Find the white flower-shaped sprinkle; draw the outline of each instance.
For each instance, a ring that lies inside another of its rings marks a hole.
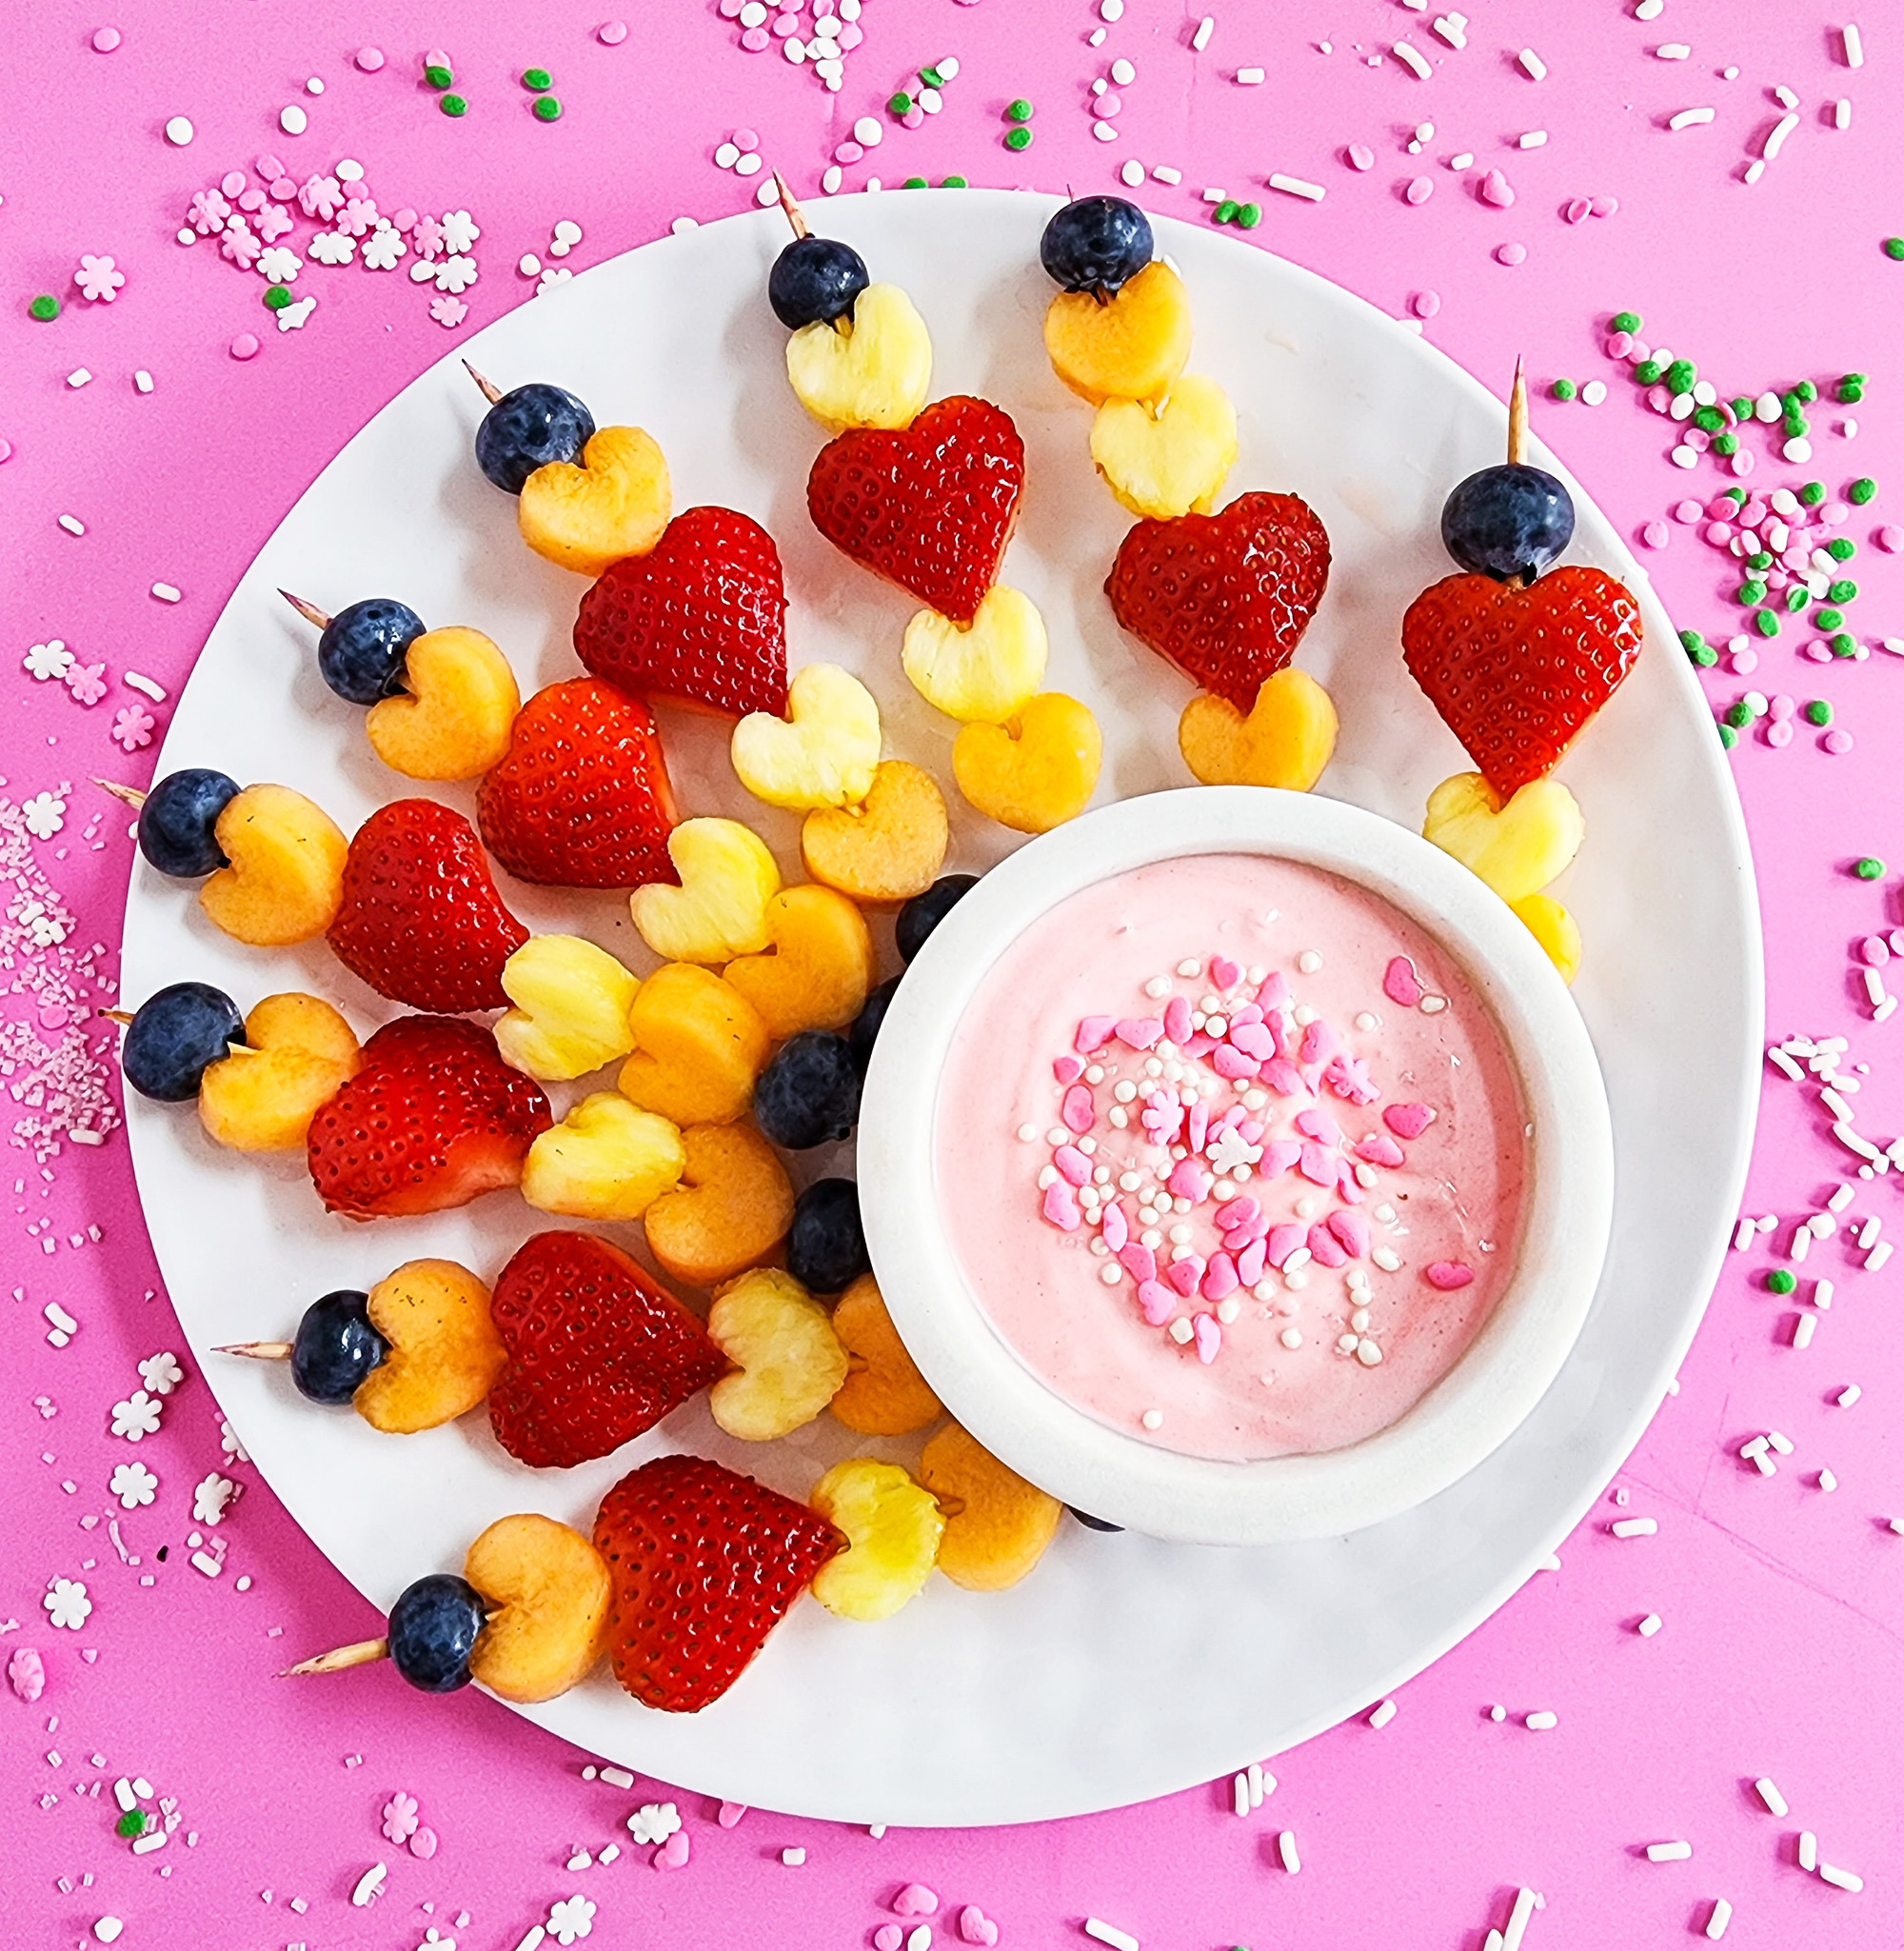
[[[356,254],[357,242],[349,236],[336,231],[323,231],[312,237],[307,246],[307,257],[327,266],[336,266],[350,262]]]
[[[479,273],[476,260],[472,256],[457,254],[441,261],[435,268],[435,282],[440,290],[455,293],[460,293],[477,281]]]
[[[552,267],[543,269],[538,280],[538,295],[544,294],[573,279],[573,272],[565,268]]]
[[[20,810],[30,831],[39,840],[50,839],[63,828],[67,802],[51,791],[42,791],[26,801]]]
[[[146,1389],[157,1396],[167,1396],[184,1381],[184,1371],[177,1358],[169,1351],[162,1351],[147,1357],[136,1365]]]
[[[64,678],[74,663],[73,654],[61,640],[53,639],[46,643],[33,645],[23,659],[23,667],[37,681],[44,682]]]
[[[92,1609],[84,1582],[56,1578],[44,1596],[42,1602],[53,1627],[77,1631],[85,1623]]]
[[[318,303],[314,295],[309,295],[303,299],[281,309],[275,313],[278,330],[282,332],[302,328]]]
[[[1262,1156],[1262,1147],[1252,1145],[1233,1127],[1225,1127],[1207,1148],[1205,1155],[1211,1165],[1220,1175],[1232,1174],[1240,1165],[1255,1165]]]
[[[362,262],[366,269],[375,270],[390,270],[407,254],[407,249],[401,235],[394,227],[381,221],[377,228],[364,242],[362,248]]]
[[[287,285],[294,281],[302,268],[302,259],[287,246],[275,245],[262,250],[259,254],[253,268],[269,282]]]
[[[590,1934],[596,1908],[595,1903],[579,1894],[554,1903],[550,1910],[546,1929],[560,1944],[566,1946]]]
[[[118,1464],[111,1473],[109,1487],[123,1508],[129,1510],[152,1503],[158,1483],[157,1477],[141,1463],[130,1462]]]
[[[216,1472],[211,1472],[195,1486],[192,1512],[194,1522],[208,1525],[217,1525],[239,1492],[239,1485]]]
[[[162,1410],[160,1402],[142,1389],[134,1392],[129,1399],[113,1404],[110,1421],[111,1434],[134,1443],[157,1431],[160,1425]]]
[[[234,1463],[245,1463],[250,1461],[248,1454],[228,1421],[221,1419],[221,1445],[227,1459]]]
[[[644,1804],[628,1817],[626,1826],[637,1843],[655,1844],[664,1842],[683,1826],[676,1804],[669,1802]]]
[[[445,246],[452,253],[468,253],[482,232],[466,209],[444,213],[440,221]]]

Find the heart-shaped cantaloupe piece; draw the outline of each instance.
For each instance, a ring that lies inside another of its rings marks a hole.
[[[1247,717],[1225,698],[1200,691],[1186,705],[1179,726],[1180,749],[1192,774],[1204,785],[1246,785],[1305,791],[1313,787],[1332,756],[1338,730],[1338,717],[1327,691],[1309,675],[1291,667],[1275,673],[1262,683]]]
[[[585,444],[582,463],[551,462],[530,473],[519,496],[518,517],[521,533],[531,549],[563,567],[592,577],[599,576],[615,561],[652,550],[667,525],[671,509],[671,488],[666,462],[656,441],[639,428],[610,427],[600,428]]]
[[[903,761],[881,762],[863,805],[842,808],[829,807],[809,812],[802,830],[802,858],[811,878],[861,903],[894,904],[922,893],[937,878],[948,846],[949,825],[943,798],[930,775]]]
[[[1032,697],[1009,724],[966,724],[954,743],[953,772],[962,793],[976,809],[1016,831],[1044,832],[1081,812],[1094,791],[1101,761],[1101,735],[1093,714],[1080,701],[1056,691]]]
[[[387,766],[409,778],[446,781],[477,778],[501,764],[509,751],[513,725],[522,701],[512,670],[493,640],[473,628],[451,627],[426,632],[411,641],[405,653],[406,692],[378,701],[368,711],[365,728],[374,750]]]
[[[766,904],[765,922],[770,946],[767,952],[743,957],[726,966],[725,980],[754,1006],[777,1041],[808,1029],[842,1029],[853,1021],[863,1005],[875,972],[874,951],[865,920],[852,901],[830,887],[807,884],[783,890]]]

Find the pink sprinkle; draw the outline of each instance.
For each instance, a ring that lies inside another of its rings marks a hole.
[[[1115,1019],[1108,1016],[1087,1016],[1081,1021],[1074,1038],[1074,1049],[1084,1055],[1093,1054],[1109,1039],[1115,1029]]]
[[[1127,1242],[1118,1252],[1117,1257],[1121,1264],[1140,1283],[1155,1281],[1157,1274],[1157,1263],[1154,1249],[1138,1242]]]
[[[1853,749],[1854,740],[1849,732],[1835,728],[1826,733],[1821,743],[1824,750],[1833,755],[1841,755]]]
[[[1702,531],[1703,540],[1716,547],[1722,547],[1731,541],[1735,533],[1733,523],[1726,519],[1716,519],[1709,522]]]
[[[1665,521],[1656,518],[1644,524],[1638,532],[1638,538],[1646,547],[1656,550],[1664,548],[1670,541],[1670,528]]]
[[[916,129],[924,124],[924,111],[916,105],[901,118],[901,126],[908,129]]]
[[[1336,1095],[1358,1105],[1373,1104],[1380,1094],[1370,1079],[1367,1064],[1364,1060],[1349,1058],[1346,1053],[1339,1052],[1331,1061],[1325,1073],[1325,1080]]]
[[[1592,203],[1592,214],[1597,218],[1605,218],[1616,213],[1619,206],[1616,198],[1609,193],[1594,196]]]
[[[1255,1001],[1264,1012],[1280,1008],[1289,1001],[1289,990],[1286,979],[1280,970],[1272,970],[1258,990]]]
[[[1264,1145],[1262,1158],[1258,1165],[1260,1177],[1267,1179],[1276,1177],[1295,1166],[1299,1162],[1301,1147],[1299,1142],[1283,1140]]]
[[[1071,1085],[1062,1099],[1061,1113],[1062,1123],[1073,1132],[1081,1135],[1090,1131],[1095,1122],[1095,1109],[1091,1090],[1086,1086],[1080,1084]]]
[[[295,180],[286,175],[279,175],[273,179],[269,187],[269,193],[272,200],[282,204],[294,201],[298,193],[298,186]],[[281,229],[274,234],[283,234]]]
[[[750,128],[741,128],[734,130],[731,138],[737,148],[744,153],[751,153],[758,150],[760,144],[758,133]]]
[[[783,12],[774,20],[770,31],[774,37],[784,40],[799,31],[801,22],[795,14]]]
[[[1405,188],[1404,196],[1407,203],[1418,207],[1425,203],[1433,194],[1434,185],[1431,179],[1424,176],[1413,179]]]
[[[1171,1286],[1180,1295],[1187,1298],[1196,1292],[1200,1282],[1204,1266],[1201,1257],[1192,1253],[1173,1263],[1165,1277]]]
[[[1434,1120],[1436,1113],[1429,1105],[1417,1102],[1388,1105],[1382,1113],[1384,1125],[1398,1137],[1406,1141],[1412,1141],[1420,1135]]]
[[[1875,936],[1866,937],[1860,944],[1858,952],[1861,959],[1868,966],[1884,966],[1892,957],[1890,947],[1883,938]]]
[[[54,1030],[63,1029],[71,1019],[70,1012],[64,1007],[56,1005],[42,1005],[37,1011],[37,1021],[42,1029]]]
[[[684,1828],[671,1834],[657,1852],[653,1860],[653,1866],[659,1871],[679,1869],[687,1863],[691,1851],[690,1838]]]
[[[839,143],[834,151],[834,161],[843,166],[849,166],[863,160],[865,152],[863,149],[858,142],[848,139]]]
[[[598,41],[606,46],[618,46],[625,40],[628,30],[625,23],[618,19],[604,23],[597,30]]]
[[[1337,1237],[1324,1224],[1319,1223],[1309,1227],[1305,1242],[1316,1263],[1325,1267],[1334,1268],[1343,1265],[1348,1257]]]
[[[1160,1327],[1170,1320],[1175,1311],[1176,1302],[1170,1288],[1154,1280],[1140,1284],[1136,1292],[1147,1324]],[[1196,1286],[1193,1281],[1182,1290],[1186,1296]]]
[[[1759,662],[1758,653],[1748,645],[1729,654],[1729,667],[1736,675],[1748,675],[1756,669]],[[1827,661],[1831,654],[1828,647],[1821,644],[1816,647],[1823,655],[1814,661]]]
[[[1373,1133],[1355,1146],[1355,1156],[1372,1165],[1393,1168],[1403,1165],[1405,1155],[1394,1140],[1384,1133]]]
[[[1741,448],[1730,460],[1730,471],[1736,476],[1742,477],[1750,474],[1754,469],[1755,462],[1753,452],[1748,448]]]
[[[1528,253],[1525,246],[1517,242],[1503,243],[1493,253],[1497,261],[1506,267],[1517,267],[1525,261]]]
[[[1187,999],[1176,995],[1166,1006],[1163,1019],[1164,1034],[1171,1042],[1180,1045],[1188,1041],[1192,1033],[1191,1009]]]
[[[1441,1291],[1454,1291],[1464,1287],[1474,1280],[1474,1270],[1464,1263],[1444,1261],[1432,1264],[1425,1268],[1424,1277],[1431,1285]]]
[[[1357,1205],[1362,1203],[1364,1195],[1355,1174],[1355,1170],[1346,1160],[1338,1160],[1337,1190],[1339,1196],[1350,1204]]]
[[[1498,167],[1486,171],[1479,186],[1478,193],[1482,201],[1497,208],[1511,207],[1515,200],[1515,193],[1508,180]]]
[[[1259,1065],[1276,1055],[1276,1040],[1268,1028],[1259,1023],[1232,1024],[1228,1040],[1237,1049]]]
[[[1256,1078],[1259,1072],[1259,1065],[1239,1048],[1227,1044],[1215,1047],[1210,1059],[1212,1068],[1221,1077],[1232,1082],[1246,1078]]]
[[[46,1680],[44,1662],[36,1649],[24,1645],[14,1651],[8,1662],[7,1675],[9,1685],[20,1700],[30,1704],[41,1698]]]
[[[1296,1128],[1306,1137],[1323,1145],[1333,1145],[1340,1142],[1342,1134],[1335,1120],[1324,1109],[1315,1108],[1299,1112],[1294,1121]]]
[[[1121,97],[1114,91],[1108,91],[1094,98],[1091,108],[1092,115],[1099,119],[1113,119],[1120,113],[1121,106]]]
[[[1116,1024],[1115,1032],[1117,1039],[1135,1050],[1145,1051],[1151,1049],[1163,1035],[1163,1024],[1160,1019],[1146,1018],[1142,1019],[1122,1019]]]
[[[1299,1169],[1302,1176],[1318,1185],[1333,1186],[1337,1177],[1337,1164],[1335,1156],[1328,1147],[1315,1143],[1304,1143],[1300,1148]]]
[[[359,50],[354,56],[354,62],[359,70],[367,73],[379,71],[385,65],[385,56],[380,49],[367,45]]]
[[[1271,1264],[1280,1268],[1291,1255],[1304,1244],[1305,1229],[1299,1224],[1288,1223],[1272,1228],[1266,1240],[1266,1256]]]
[[[1061,1086],[1067,1086],[1076,1082],[1081,1074],[1083,1066],[1081,1060],[1075,1056],[1065,1055],[1055,1060],[1053,1066],[1055,1080]]]
[[[1615,331],[1604,341],[1603,349],[1607,357],[1617,360],[1627,356],[1633,342],[1632,334],[1624,331]]]
[[[1874,531],[1873,540],[1877,547],[1889,552],[1897,552],[1904,549],[1904,527],[1887,523]]]
[[[849,52],[863,41],[863,32],[856,22],[848,22],[841,30],[837,39],[838,45],[842,51]],[[962,4],[974,4],[974,0],[962,0]]]
[[[91,45],[95,51],[109,53],[116,50],[122,43],[122,35],[116,28],[108,26],[98,29],[91,37]]]
[[[745,30],[742,35],[740,44],[744,50],[757,52],[764,50],[771,45],[771,37],[765,28],[757,26]]]
[[[1205,1198],[1213,1182],[1211,1175],[1194,1159],[1187,1158],[1178,1163],[1166,1183],[1167,1188],[1174,1197],[1188,1198],[1196,1204]]]
[[[1651,410],[1663,415],[1669,411],[1673,396],[1669,388],[1661,382],[1652,387],[1645,395],[1646,403]]]
[[[1339,1042],[1332,1026],[1324,1019],[1316,1018],[1305,1028],[1299,1051],[1299,1060],[1305,1064],[1325,1064],[1339,1046]]]
[[[1793,726],[1788,722],[1768,723],[1763,733],[1766,744],[1774,747],[1783,747],[1792,742],[1794,735]]]
[[[1368,1251],[1371,1236],[1367,1220],[1361,1213],[1346,1210],[1339,1210],[1328,1217],[1328,1229],[1353,1258],[1362,1258]]]
[[[1214,1362],[1221,1346],[1221,1330],[1215,1317],[1205,1314],[1200,1314],[1194,1318],[1193,1327],[1196,1350],[1200,1363],[1208,1365]]]
[[[724,1828],[731,1828],[737,1824],[747,1812],[748,1805],[736,1802],[724,1801],[720,1805],[717,1816],[718,1824]]]
[[[905,1934],[902,1926],[888,1921],[881,1925],[873,1934],[873,1943],[876,1951],[901,1951]]]
[[[1796,708],[1795,702],[1789,694],[1777,693],[1769,701],[1768,714],[1774,722],[1788,720],[1794,716]]]
[[[893,1899],[889,1907],[899,1916],[924,1916],[936,1913],[940,1901],[936,1893],[922,1883],[913,1882],[902,1887]]]
[[[1438,293],[1432,289],[1424,289],[1414,294],[1410,302],[1410,309],[1416,317],[1423,319],[1432,318],[1438,313],[1441,304]]]
[[[1041,1208],[1043,1218],[1061,1230],[1068,1232],[1076,1230],[1081,1221],[1074,1190],[1061,1179],[1058,1179],[1045,1188]]]
[[[1425,992],[1410,958],[1398,955],[1390,960],[1385,969],[1382,986],[1385,994],[1399,1005],[1412,1007],[1418,1004]]]
[[[1592,212],[1591,199],[1577,196],[1566,205],[1563,213],[1565,221],[1572,225],[1576,225],[1585,220]]]
[[[1740,507],[1737,518],[1742,527],[1755,530],[1765,522],[1771,512],[1769,506],[1764,500],[1755,497],[1750,499]]]
[[[1650,348],[1642,341],[1635,337],[1626,355],[1629,365],[1643,364],[1650,356]]]
[[[419,1804],[415,1798],[399,1790],[384,1805],[382,1811],[382,1832],[387,1840],[396,1843],[406,1842],[417,1830]]]
[[[1075,1188],[1089,1183],[1092,1171],[1091,1160],[1075,1146],[1065,1145],[1057,1148],[1053,1155],[1053,1163],[1064,1180]]]
[[[1207,1138],[1209,1126],[1209,1109],[1207,1104],[1200,1101],[1188,1108],[1186,1138],[1191,1151],[1200,1153],[1203,1148]]]
[[[1236,1289],[1239,1284],[1238,1269],[1232,1257],[1227,1251],[1219,1251],[1210,1257],[1200,1287],[1203,1297],[1213,1302],[1220,1302]]]
[[[1238,965],[1228,957],[1215,956],[1209,964],[1209,975],[1214,987],[1220,991],[1226,991],[1239,981],[1241,971]]]
[[[11,442],[0,437],[0,465],[4,463],[12,456],[13,449]]]
[[[966,1905],[960,1913],[957,1925],[961,1938],[966,1942],[985,1946],[996,1946],[999,1936],[999,1926],[976,1905]]]
[[[1849,506],[1840,501],[1830,501],[1821,505],[1816,511],[1815,519],[1820,527],[1833,528],[1842,526],[1849,518],[1851,511]]]
[[[1219,1209],[1218,1227],[1226,1235],[1236,1233],[1247,1227],[1259,1218],[1261,1209],[1258,1201],[1252,1197],[1242,1196],[1226,1203]]]
[[[1361,144],[1350,144],[1344,152],[1344,157],[1349,167],[1359,171],[1366,171],[1373,167],[1376,159],[1373,149]]]
[[[1306,1085],[1293,1064],[1286,1059],[1279,1057],[1269,1061],[1262,1066],[1261,1079],[1279,1094],[1286,1096],[1308,1095]]]
[[[1259,1238],[1250,1243],[1237,1255],[1237,1268],[1240,1284],[1253,1286],[1261,1279],[1267,1255],[1267,1241]]]
[[[430,1826],[425,1825],[418,1828],[409,1839],[407,1846],[410,1854],[421,1860],[428,1860],[436,1854],[439,1842],[436,1832]]]
[[[255,335],[248,332],[239,334],[230,343],[229,353],[232,358],[241,361],[248,361],[256,355],[260,348],[260,342]]]
[[[1107,1248],[1114,1254],[1121,1249],[1130,1237],[1128,1222],[1119,1202],[1113,1201],[1103,1209],[1101,1231]]]

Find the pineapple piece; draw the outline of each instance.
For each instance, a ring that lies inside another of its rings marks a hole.
[[[744,787],[766,804],[794,810],[858,806],[868,797],[879,760],[882,738],[879,707],[865,686],[841,667],[823,663],[804,666],[791,677],[785,719],[764,712],[750,713],[737,722],[730,742],[731,763]]]
[[[467,780],[488,772],[506,756],[521,697],[513,672],[497,646],[480,630],[453,626],[426,632],[412,640],[404,654],[407,692],[381,700],[367,710],[366,730],[373,749],[387,766],[409,778],[435,781]]]
[[[456,1418],[483,1402],[509,1359],[491,1317],[489,1289],[468,1269],[444,1259],[420,1259],[401,1264],[369,1291],[367,1311],[371,1324],[390,1345],[389,1353],[353,1391],[352,1405],[372,1426],[387,1433],[412,1434]]]
[[[892,285],[871,284],[858,295],[847,329],[829,323],[815,323],[797,329],[786,342],[786,366],[790,385],[803,405],[832,434],[853,427],[906,428],[925,403],[931,373],[932,352],[928,330],[904,290]]]
[[[1089,441],[1093,462],[1119,503],[1137,516],[1166,521],[1190,512],[1208,513],[1239,451],[1235,410],[1223,388],[1202,375],[1183,374],[1154,409],[1139,399],[1109,397],[1098,408]]]
[[[199,1116],[207,1133],[218,1144],[240,1150],[257,1152],[304,1148],[311,1117],[362,1065],[357,1040],[341,1013],[321,999],[296,991],[265,997],[245,1019],[245,1048],[211,1064],[204,1070],[198,1100]]]
[[[874,950],[863,914],[844,896],[823,886],[804,885],[783,890],[766,906],[771,952],[738,959],[725,968],[725,980],[756,1008],[773,1038],[780,1041],[803,1029],[840,1029],[850,1024],[863,1005],[875,973]]]
[[[789,1273],[777,1269],[756,1267],[718,1289],[706,1323],[709,1337],[736,1367],[710,1388],[709,1406],[717,1424],[730,1435],[744,1441],[766,1441],[784,1436],[817,1418],[847,1377],[848,1359],[826,1312]]]
[[[970,626],[962,627],[930,609],[920,609],[906,625],[901,661],[906,676],[930,705],[959,721],[1000,725],[1017,716],[1035,694],[1043,676],[1048,654],[1047,633],[1039,610],[1021,592],[1000,583],[987,591]]]
[[[522,1169],[521,1189],[525,1201],[541,1210],[594,1220],[631,1220],[641,1217],[657,1199],[680,1183],[686,1158],[681,1131],[669,1121],[634,1105],[617,1092],[605,1090],[584,1098],[562,1122],[540,1134],[530,1146]]]
[[[671,832],[666,845],[682,885],[653,884],[633,889],[628,901],[635,926],[648,946],[668,962],[715,963],[765,949],[771,938],[766,920],[766,906],[782,886],[780,873],[771,852],[752,830],[736,821],[704,816],[681,823]]]
[[[1480,773],[1469,772],[1452,776],[1435,788],[1429,798],[1422,834],[1466,866],[1512,906],[1545,886],[1570,865],[1584,838],[1584,819],[1569,788],[1550,778],[1528,783],[1504,804]]]
[[[956,1584],[974,1591],[997,1591],[1015,1584],[1033,1569],[1055,1535],[1064,1508],[1061,1503],[1009,1469],[955,1423],[928,1441],[921,1456],[920,1482],[933,1494],[947,1521],[938,1558],[939,1568]]]
[[[1060,292],[1051,300],[1044,321],[1044,343],[1054,370],[1066,387],[1096,406],[1112,397],[1142,401],[1160,399],[1177,380],[1188,359],[1192,329],[1188,294],[1177,273],[1160,259],[1154,259],[1103,303],[1092,291]]]
[[[731,1123],[746,1113],[755,1082],[771,1055],[772,1039],[758,1011],[739,991],[711,970],[685,963],[665,965],[642,984],[626,1021],[633,1050],[621,1071],[617,1087],[632,1102],[681,1125]]]
[[[828,1404],[835,1419],[858,1434],[893,1436],[910,1433],[937,1418],[942,1407],[913,1362],[897,1332],[874,1277],[867,1273],[850,1284],[834,1308],[832,1326],[848,1352],[848,1375]]]
[[[794,1191],[777,1151],[751,1124],[736,1123],[692,1126],[682,1134],[686,1158],[679,1187],[659,1197],[644,1217],[647,1244],[663,1272],[684,1285],[710,1288],[765,1259],[788,1234],[793,1212]]]
[[[671,514],[671,486],[665,459],[654,439],[639,428],[605,427],[587,441],[581,465],[557,460],[535,469],[524,483],[518,502],[519,529],[529,547],[559,566],[597,578],[615,561],[649,552],[660,540]]]
[[[503,1700],[526,1703],[551,1700],[582,1680],[605,1649],[610,1628],[613,1590],[609,1566],[591,1541],[564,1524],[541,1515],[522,1514],[502,1517],[480,1533],[467,1549],[463,1575],[491,1609],[470,1654],[470,1677]]]
[[[506,1062],[538,1081],[571,1081],[625,1055],[634,1046],[628,1020],[641,985],[612,955],[582,938],[560,934],[533,936],[507,958],[501,981],[513,1005],[493,1026],[498,1049]]]
[[[954,743],[953,771],[962,794],[978,811],[1015,830],[1033,833],[1047,831],[1081,811],[1094,792],[1101,762],[1101,734],[1090,708],[1064,693],[1049,692],[1032,697],[1010,724],[971,723],[962,727]]]
[[[810,1494],[809,1504],[846,1536],[849,1547],[823,1566],[812,1582],[813,1594],[828,1610],[843,1618],[870,1622],[890,1617],[922,1589],[934,1564],[946,1522],[933,1497],[898,1465],[862,1457],[842,1462],[823,1475]]]
[[[200,887],[199,900],[206,916],[226,934],[253,946],[287,946],[324,934],[334,921],[342,901],[344,866],[349,845],[336,824],[305,795],[279,785],[256,785],[240,791],[221,811],[214,826],[214,840],[230,865],[212,873]]]
[[[1583,951],[1579,931],[1573,916],[1558,901],[1543,893],[1534,893],[1511,904],[1514,912],[1523,921],[1552,961],[1563,980],[1570,987],[1578,971]]]

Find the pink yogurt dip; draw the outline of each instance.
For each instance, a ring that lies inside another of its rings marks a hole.
[[[1326,871],[1258,855],[1209,854],[1157,864],[1106,879],[1061,903],[1017,937],[983,978],[962,1020],[939,1087],[935,1175],[962,1271],[992,1324],[1023,1364],[1063,1398],[1106,1424],[1179,1453],[1237,1461],[1332,1450],[1362,1440],[1399,1419],[1454,1366],[1494,1307],[1515,1266],[1528,1131],[1518,1081],[1494,1019],[1436,940],[1380,898]]]

